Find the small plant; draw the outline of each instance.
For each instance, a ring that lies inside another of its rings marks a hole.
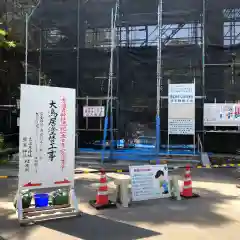
[[[4,159],[3,159],[1,160],[0,161],[0,165],[3,165],[8,163],[8,160]]]
[[[0,134],[0,150],[3,150],[5,148],[4,139],[4,135],[2,134]]]
[[[69,194],[68,190],[64,189],[59,189],[55,191],[50,194],[49,203],[49,205],[61,205],[68,204],[69,202]]]
[[[25,208],[29,208],[31,204],[32,198],[32,194],[29,190],[25,190],[21,192],[22,203],[22,207]],[[15,196],[14,203],[14,207],[17,208],[17,200]]]

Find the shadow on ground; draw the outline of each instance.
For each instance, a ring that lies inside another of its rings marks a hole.
[[[36,224],[32,226],[20,227],[17,220],[9,219],[8,217],[13,214],[13,211],[7,211],[6,209],[0,208],[1,213],[4,213],[4,216],[0,215],[0,220],[1,224],[0,229],[0,240],[2,240],[1,235],[4,240],[17,239],[22,240],[27,239],[32,232],[39,227],[47,228],[58,232],[62,234],[63,233],[75,237],[72,239],[95,240],[122,240],[143,239],[154,236],[160,236],[161,234],[157,232],[134,226],[124,223],[118,222],[98,216],[83,214],[84,216],[65,219],[61,219],[50,221],[45,222],[40,224]],[[57,237],[56,233],[53,233],[54,238],[58,238]]]
[[[225,184],[224,179],[228,179],[228,183],[234,183],[234,178],[226,176],[220,172],[216,174],[216,171],[207,169],[204,172],[204,177],[200,177],[203,172],[197,172],[198,176],[196,177],[197,181],[213,182],[214,189],[208,189],[204,187],[204,183],[201,183],[202,187],[195,188],[194,191],[200,194],[200,198],[178,201],[166,199],[151,200],[133,203],[129,208],[122,208],[115,210],[105,210],[98,213],[109,218],[135,224],[135,223],[162,224],[174,223],[178,224],[183,223],[197,225],[201,225],[205,227],[215,227],[235,221],[237,214],[235,210],[235,218],[226,213],[230,207],[234,213],[234,207],[231,208],[231,205],[234,201],[239,200],[239,193],[235,185],[227,185],[223,187],[227,189],[222,189],[224,184],[216,184],[223,181]],[[86,202],[90,199],[94,199],[96,195],[96,191],[95,188],[91,187],[93,182],[86,179],[81,179],[76,181],[77,194],[80,200]],[[222,190],[227,190],[231,188],[231,191],[224,194]],[[110,199],[114,200],[115,195],[110,194]],[[227,210],[223,211],[218,206]]]
[[[134,203],[127,209],[122,209],[116,213],[112,211],[106,210],[103,214],[108,217],[112,219],[117,219],[121,221],[125,221],[137,223],[146,222],[144,223],[163,224],[189,224],[197,226],[201,226],[205,228],[210,227],[218,227],[227,223],[234,221],[231,217],[227,216],[223,213],[217,211],[217,206],[226,202],[230,200],[236,200],[237,196],[224,196],[216,192],[198,188],[196,192],[200,193],[201,196],[199,198],[177,201],[166,199],[145,201],[145,202]]]
[[[235,184],[239,182],[239,180],[237,180],[238,175],[236,169],[232,168],[214,168],[212,169],[192,169],[191,173],[193,182],[194,181],[213,182],[220,183]],[[183,178],[185,169],[183,168],[184,169],[179,169],[175,170],[170,174],[173,174],[180,175],[182,180]]]
[[[0,207],[0,240],[7,240],[15,239],[16,236],[18,238],[16,239],[21,239],[25,240],[28,235],[28,232],[24,230],[20,226],[16,218],[12,218],[15,216],[16,216],[15,211],[13,208],[11,210],[3,207]],[[9,205],[11,204],[13,203],[9,203]]]
[[[98,216],[94,216],[85,214],[79,218],[65,219],[49,222],[44,223],[42,226],[79,238],[86,240],[121,240],[144,239],[153,236],[157,236],[161,235],[160,233],[138,227],[134,226],[128,224],[110,220]]]
[[[0,202],[14,201],[12,200],[14,199],[17,189],[17,180],[15,179],[0,179]]]
[[[197,181],[216,182],[214,189],[207,189],[203,182],[203,187],[194,189],[194,191],[200,194],[200,198],[179,201],[175,201],[167,199],[152,200],[134,203],[128,208],[121,208],[98,211],[96,215],[91,215],[85,214],[81,217],[47,222],[43,224],[25,228],[20,228],[17,221],[9,218],[15,211],[6,209],[0,204],[0,236],[7,237],[6,239],[14,239],[13,236],[18,235],[18,239],[24,240],[36,228],[42,227],[54,230],[77,238],[81,238],[85,240],[101,240],[122,239],[126,240],[144,238],[160,235],[161,230],[160,226],[171,224],[192,225],[199,226],[205,229],[213,227],[220,227],[235,221],[239,218],[239,214],[231,205],[238,199],[239,202],[238,189],[235,193],[234,185],[226,185],[226,188],[233,188],[226,194],[222,194],[218,183],[223,181],[225,184],[224,178],[228,179],[229,183],[233,183],[227,173],[218,173],[214,170],[205,169],[205,171],[193,171]],[[87,177],[76,180],[75,185],[76,192],[80,205],[80,209],[86,205],[84,211],[87,213],[91,210],[86,203],[91,199],[96,198],[96,186],[93,185],[98,182],[98,178],[88,180]],[[12,180],[1,180],[0,185],[1,189],[0,194],[0,200],[5,199],[9,192],[13,195],[7,199],[12,199],[16,190],[16,181]],[[114,200],[113,190],[110,183],[110,199]],[[152,231],[144,229],[150,227]]]

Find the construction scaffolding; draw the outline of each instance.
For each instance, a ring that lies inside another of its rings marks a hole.
[[[238,0],[221,1],[217,0],[171,0],[163,2],[162,10],[161,45],[161,99],[160,103],[161,129],[161,142],[167,144],[167,84],[169,79],[173,83],[191,83],[195,78],[196,88],[196,129],[208,149],[212,138],[209,139],[203,126],[203,102],[234,102],[240,100],[240,4]],[[51,81],[51,85],[76,88],[78,97],[85,100],[91,98],[99,98],[95,104],[105,102],[102,98],[107,97],[111,40],[111,11],[116,5],[116,0],[42,0],[38,8],[32,16],[29,22],[29,64],[37,69],[38,74],[29,74],[28,79],[30,83],[38,84],[38,80],[44,76]],[[113,85],[114,138],[134,138],[138,135],[155,136],[156,127],[157,81],[157,49],[159,37],[158,16],[157,12],[159,2],[155,0],[120,0],[118,9],[116,25],[116,51],[114,52]],[[19,40],[24,44],[24,33],[25,14],[39,3],[29,0],[6,0],[2,7],[5,18],[18,19],[22,28],[16,27],[19,31]],[[103,130],[104,120],[97,121],[93,119],[81,121],[82,103],[78,101],[78,123],[77,128],[81,136],[79,140],[79,146],[92,139],[98,140]],[[193,139],[185,139],[180,142],[189,142]],[[175,143],[180,141],[177,137]]]

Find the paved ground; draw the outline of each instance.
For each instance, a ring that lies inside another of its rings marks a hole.
[[[166,199],[162,200],[147,201],[133,204],[128,208],[122,208],[100,211],[98,212],[87,205],[88,200],[94,198],[95,194],[96,183],[98,180],[98,175],[94,174],[83,174],[76,177],[76,191],[79,201],[79,207],[84,213],[83,217],[52,221],[28,227],[24,227],[20,228],[16,220],[11,201],[13,199],[16,189],[16,180],[12,179],[0,179],[0,236],[8,240],[36,240],[40,239],[75,240],[79,239],[90,240],[130,240],[139,239],[150,240],[154,239],[167,240],[198,240],[202,239],[207,240],[219,240],[223,239],[234,240],[239,240],[240,228],[240,190],[235,187],[236,182],[231,169],[198,169],[193,172],[193,183],[195,191],[200,193],[201,197],[197,199],[176,201]],[[113,185],[110,181],[110,195],[113,199]],[[183,174],[179,169],[177,173]]]

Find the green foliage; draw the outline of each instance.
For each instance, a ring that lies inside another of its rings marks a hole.
[[[4,165],[8,163],[8,160],[7,159],[3,159],[1,160],[0,161],[0,165]]]
[[[4,149],[5,148],[4,139],[4,135],[2,134],[0,134],[0,150]]]
[[[49,204],[52,205],[60,205],[69,204],[69,194],[68,190],[64,189],[59,189],[55,191],[50,194],[49,199]]]
[[[32,193],[28,190],[23,191],[21,192],[22,202],[22,207],[25,208],[29,208],[31,204],[32,198]],[[14,202],[14,207],[17,208],[17,200],[15,197]]]
[[[9,41],[7,38],[8,32],[7,32],[3,29],[0,28],[0,47],[9,48],[14,48],[16,47],[16,43],[13,41]]]

